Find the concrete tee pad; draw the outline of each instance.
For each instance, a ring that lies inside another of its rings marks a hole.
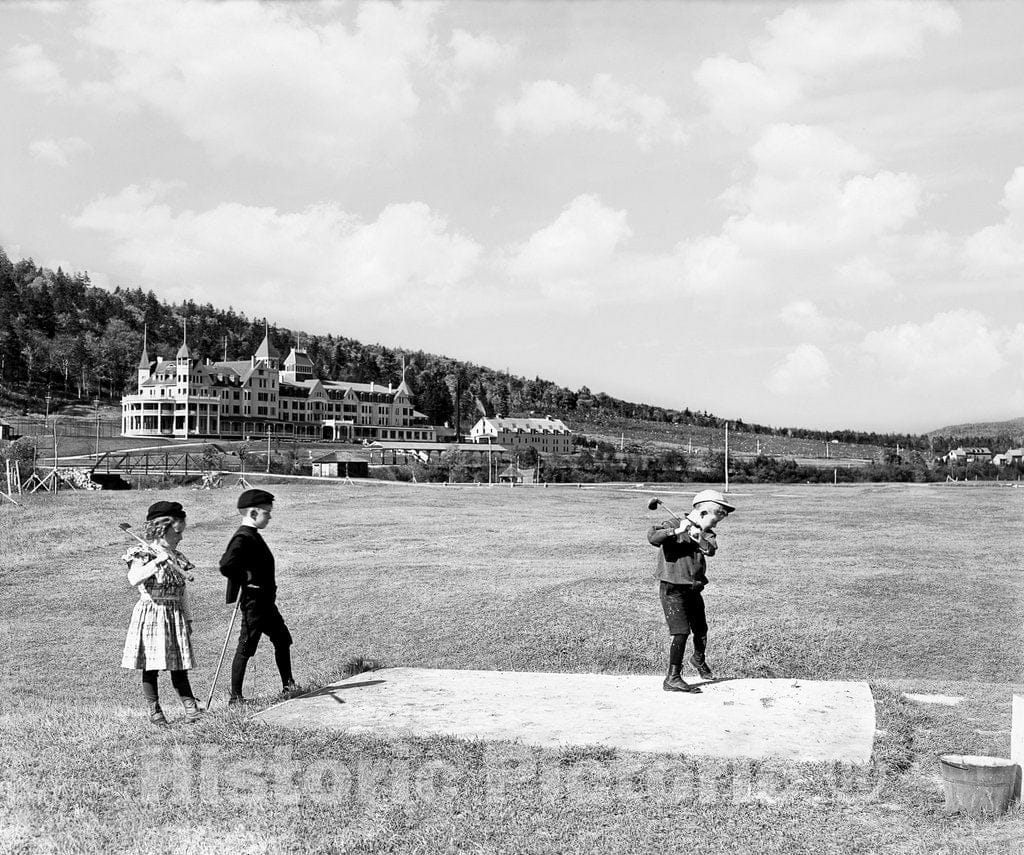
[[[732,758],[781,758],[797,761],[869,762],[875,730],[875,706],[868,683],[811,681],[787,679],[725,679],[702,682],[702,694],[663,692],[661,676],[545,673],[391,668],[355,676],[262,711],[256,718],[280,726],[336,729],[345,733],[394,737],[439,735],[513,741],[552,749],[569,745],[598,745],[636,751],[674,753]]]

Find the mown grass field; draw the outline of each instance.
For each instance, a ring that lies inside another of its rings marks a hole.
[[[936,757],[942,753],[1008,754],[1011,693],[1024,691],[1023,489],[957,484],[918,486],[746,487],[734,493],[741,510],[723,524],[706,597],[711,625],[709,658],[722,674],[868,680],[879,719],[873,768],[857,771],[821,764],[753,764],[581,748],[544,751],[439,738],[412,740],[275,730],[225,706],[226,680],[203,723],[187,728],[165,676],[160,687],[172,728],[156,732],[146,720],[136,674],[117,667],[135,593],[127,588],[119,558],[128,543],[117,523],[141,525],[146,505],[163,497],[186,504],[190,523],[182,547],[200,568],[192,587],[197,607],[195,693],[205,699],[230,614],[216,562],[235,525],[235,489],[81,493],[28,497],[23,509],[0,505],[0,609],[2,637],[0,852],[440,852],[947,853],[1021,853],[1024,819],[1020,807],[996,821],[944,815]],[[311,688],[342,676],[355,658],[387,666],[649,673],[660,682],[666,637],[651,571],[656,553],[646,542],[648,494],[614,488],[462,488],[370,483],[272,486],[278,500],[267,539],[277,555],[281,606],[295,637],[296,676]],[[277,687],[271,648],[264,642],[246,688],[269,702]],[[956,706],[918,705],[901,698],[903,691],[945,693],[963,698]],[[689,492],[659,492],[676,511],[687,507]],[[680,727],[701,727],[681,712]]]

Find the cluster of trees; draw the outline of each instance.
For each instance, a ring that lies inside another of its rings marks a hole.
[[[724,478],[725,454],[715,450],[691,455],[675,449],[657,451],[636,447],[622,451],[611,444],[599,442],[587,447],[581,445],[573,455],[540,457],[531,449],[523,450],[517,461],[521,469],[537,469],[541,481],[556,483],[642,482],[646,483],[685,482],[721,483]],[[932,467],[923,453],[913,452],[906,456],[891,455],[888,459],[860,466],[834,468],[800,465],[793,459],[765,456],[741,459],[730,458],[729,473],[731,483],[787,483],[924,482],[945,481],[947,476],[983,480],[1021,480],[1024,468],[1018,466],[1000,469],[989,464],[974,464],[965,472],[962,466],[957,474],[942,467]],[[396,477],[421,481],[488,482],[486,466],[471,462],[471,457],[453,450],[436,463],[416,465],[396,471]]]
[[[1014,430],[1003,429],[994,431],[988,435],[962,435],[954,434],[948,435],[932,434],[934,448],[949,449],[960,447],[987,447],[995,453],[1003,452],[1010,448],[1018,448],[1024,445],[1024,437],[1021,430]]]
[[[265,333],[265,320],[191,301],[173,305],[158,299],[152,291],[119,288],[109,291],[91,286],[88,274],[41,269],[30,259],[12,262],[0,247],[0,395],[25,406],[37,406],[45,394],[64,399],[103,397],[114,401],[133,387],[145,330],[150,356],[173,357],[181,343],[185,323],[192,353],[213,359],[246,359],[256,350]],[[465,432],[480,415],[540,413],[597,424],[624,419],[724,429],[725,420],[705,411],[679,410],[626,401],[582,387],[574,391],[539,377],[528,379],[444,356],[363,343],[338,335],[314,335],[270,325],[270,340],[284,355],[300,338],[319,378],[397,385],[405,377],[415,394],[416,406],[434,424],[449,424]],[[829,432],[775,427],[730,420],[732,430],[775,435],[925,450],[929,446],[928,437],[846,430]]]

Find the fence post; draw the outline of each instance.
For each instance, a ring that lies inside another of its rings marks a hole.
[[[1012,697],[1011,722],[1011,739],[1010,758],[1017,766],[1015,792],[1011,794],[1011,798],[1021,799],[1022,793],[1022,774],[1024,774],[1024,695],[1015,693]]]

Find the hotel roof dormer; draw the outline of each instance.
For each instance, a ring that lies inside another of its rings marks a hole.
[[[299,382],[314,378],[314,366],[306,351],[293,347],[284,361],[282,372],[282,379],[294,382]]]

